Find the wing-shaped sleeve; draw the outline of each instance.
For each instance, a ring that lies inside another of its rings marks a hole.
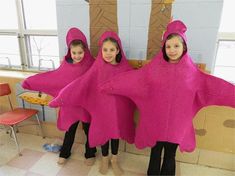
[[[148,91],[148,82],[145,75],[146,75],[144,71],[140,69],[138,70],[133,70],[121,73],[122,74],[119,74],[110,80],[106,82],[100,86],[100,90],[104,92],[109,94],[113,94],[118,95],[125,96],[131,99],[135,102],[137,102],[134,100],[138,100],[145,96],[145,95]]]
[[[43,92],[52,96],[54,96],[58,93],[58,89],[57,91],[56,87],[53,82],[52,78],[51,74],[52,76],[53,71],[48,71],[50,72],[40,73],[33,76],[31,76],[25,79],[22,84],[22,87],[25,89],[37,91],[39,91]]]
[[[85,74],[84,75],[76,79],[62,89],[59,93],[49,104],[50,107],[54,107],[71,106],[83,106],[83,108],[85,103],[91,98],[88,98],[91,84],[91,82],[89,78],[90,77]],[[90,87],[89,85],[90,83]]]
[[[235,86],[232,84],[222,79],[209,75],[203,73],[201,76],[202,79],[201,84],[199,90],[196,95],[196,101],[199,106],[203,107],[211,105],[215,105],[235,107]]]

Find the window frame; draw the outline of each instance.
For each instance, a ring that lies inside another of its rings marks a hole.
[[[0,34],[1,36],[6,35],[11,36],[15,36],[18,38],[19,48],[19,52],[21,65],[20,67],[10,68],[6,66],[7,67],[1,67],[1,70],[15,70],[39,72],[40,70],[37,69],[37,67],[29,67],[30,60],[29,55],[32,55],[32,53],[28,53],[30,49],[31,48],[27,48],[27,43],[31,35],[32,36],[54,36],[58,37],[58,34],[57,29],[53,30],[41,30],[43,29],[38,30],[32,29],[26,29],[25,25],[26,23],[26,19],[24,16],[24,12],[22,0],[15,0],[17,14],[18,28],[19,29],[0,29]],[[59,55],[59,50],[58,52],[58,57]]]
[[[220,42],[229,41],[235,42],[235,32],[220,32],[218,33],[217,46],[216,50],[215,61],[213,70],[213,74],[215,74],[215,68],[217,67],[224,68],[226,67],[235,68],[235,66],[221,65],[216,65],[216,61],[218,53],[219,48],[219,44]],[[235,83],[233,80],[232,83]]]

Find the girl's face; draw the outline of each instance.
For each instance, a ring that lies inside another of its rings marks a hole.
[[[177,38],[176,36],[166,41],[165,46],[166,55],[168,56],[170,64],[171,63],[178,63],[181,58],[182,55],[184,50],[182,41],[178,36]]]
[[[81,62],[83,58],[85,53],[83,48],[81,46],[77,45],[78,46],[71,46],[70,49],[71,57],[73,61],[74,64],[77,63]]]
[[[105,62],[109,63],[114,65],[117,64],[116,59],[117,54],[119,53],[119,48],[118,50],[116,46],[113,42],[109,41],[105,41],[102,46],[102,56]]]

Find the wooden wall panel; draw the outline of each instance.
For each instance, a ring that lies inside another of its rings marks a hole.
[[[91,54],[92,52],[93,56],[97,56],[98,52],[98,43],[99,39],[103,32],[110,30],[114,31],[118,33],[117,13],[117,1],[115,0],[110,1],[106,0],[91,0],[89,1],[90,9],[90,44]]]
[[[161,47],[161,43],[162,35],[166,29],[167,24],[169,23],[171,19],[171,15],[172,5],[173,0],[152,0],[152,5],[150,17],[149,29],[148,36],[147,55],[147,59],[150,59],[155,56],[155,54],[159,51]]]

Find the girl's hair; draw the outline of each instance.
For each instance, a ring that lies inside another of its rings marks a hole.
[[[184,40],[180,35],[176,34],[171,34],[168,36],[167,37],[164,44],[162,48],[163,57],[168,63],[169,59],[166,53],[165,48],[166,41],[171,39],[175,37],[179,38],[179,39],[183,45],[183,52],[181,58],[187,51],[187,46]]]
[[[81,40],[75,39],[77,40],[73,40],[70,44],[70,48],[71,46],[75,47],[76,46],[80,46],[84,51],[86,49],[86,45],[84,44],[82,40]]]
[[[110,37],[106,38],[104,41],[103,39],[103,43],[109,41],[113,43],[119,51],[119,53],[117,54],[115,59],[117,63],[120,63],[122,58],[122,56],[120,48],[118,42],[113,38]]]

